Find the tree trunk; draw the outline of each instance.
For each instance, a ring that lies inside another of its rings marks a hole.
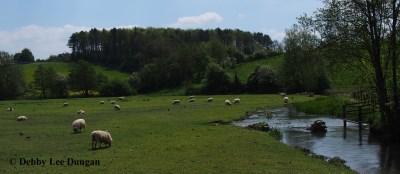
[[[397,56],[398,58],[397,51],[397,40],[396,36],[397,28],[396,30],[397,24],[397,20],[392,20],[391,32],[390,39],[390,51],[392,66],[392,93],[393,101],[392,114],[393,112],[392,120],[388,120],[391,125],[390,126],[391,128],[395,128],[396,124],[400,123],[398,119],[399,109],[399,98],[398,94],[397,75]],[[396,0],[392,0],[392,19],[397,19],[399,14],[399,5],[396,6]]]

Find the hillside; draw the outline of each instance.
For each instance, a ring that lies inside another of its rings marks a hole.
[[[258,65],[266,65],[271,67],[276,70],[278,70],[278,68],[280,65],[283,59],[283,55],[282,55],[274,57],[261,59],[253,61],[240,64],[239,64],[234,68],[228,70],[228,72],[234,75],[235,72],[237,72],[239,79],[242,83],[246,83],[249,76],[254,70]]]
[[[34,72],[37,68],[39,65],[48,66],[52,66],[55,70],[56,71],[66,76],[68,76],[69,70],[69,65],[68,63],[58,62],[43,62],[39,63],[35,63],[27,64],[22,65],[22,68],[25,82],[29,83],[33,81],[33,76]],[[111,70],[101,66],[93,65],[94,68],[97,73],[102,72],[109,80],[114,79],[119,79],[123,80],[128,78],[130,74],[125,73],[115,70]]]

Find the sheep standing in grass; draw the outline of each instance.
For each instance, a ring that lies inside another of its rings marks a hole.
[[[207,99],[207,102],[213,102],[214,99],[211,97]]]
[[[284,104],[288,104],[289,99],[286,95],[283,100],[284,100]]]
[[[78,131],[81,132],[81,130],[83,127],[85,131],[86,124],[84,119],[78,119],[76,120],[72,123],[72,128],[74,132],[74,133],[78,133]]]
[[[238,98],[237,98],[233,100],[233,104],[239,104],[240,103],[240,99]]]
[[[25,116],[19,116],[18,118],[17,116],[17,121],[23,121],[29,119]]]
[[[286,95],[286,93],[280,93],[281,97],[285,97]]]
[[[11,112],[11,111],[15,110],[11,107],[10,107],[6,109],[8,110],[7,111]]]
[[[104,101],[100,101],[99,104],[104,104],[105,102]]]
[[[67,102],[63,103],[63,107],[69,106],[69,104],[70,103]]]
[[[194,99],[196,97],[192,96],[190,96],[188,97],[189,101],[190,99]]]
[[[180,104],[180,100],[178,99],[174,99],[176,100],[173,100],[172,104],[175,105],[179,105]]]
[[[227,105],[231,106],[232,104],[230,100],[225,100],[225,105]]]
[[[123,96],[121,97],[119,97],[118,100],[121,101],[125,101],[125,97]]]
[[[78,110],[77,113],[78,115],[82,114],[83,116],[85,113],[85,111],[83,110]]]
[[[91,133],[92,145],[92,149],[95,149],[97,147],[97,143],[100,143],[99,145],[99,149],[101,147],[101,143],[107,144],[110,148],[112,143],[112,138],[110,133],[106,131],[96,130],[98,131],[94,131]]]
[[[119,105],[114,105],[114,110],[120,111],[119,110],[121,109]]]
[[[191,98],[190,100],[189,98],[189,102],[195,102],[195,98]]]
[[[113,104],[117,103],[113,100],[109,103]]]

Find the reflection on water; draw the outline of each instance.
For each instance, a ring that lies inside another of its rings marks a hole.
[[[291,146],[298,146],[309,149],[313,152],[317,154],[329,157],[333,157],[337,156],[347,161],[346,164],[347,165],[354,170],[361,173],[381,173],[388,174],[400,173],[400,144],[388,143],[384,143],[369,135],[369,130],[364,130],[359,132],[357,124],[347,122],[347,129],[344,129],[342,120],[336,118],[320,116],[308,116],[303,113],[297,113],[294,109],[286,108],[279,108],[273,110],[274,117],[270,119],[256,115],[251,115],[248,119],[234,123],[235,125],[244,126],[264,121],[268,123],[270,127],[279,128],[283,135],[282,142]],[[305,129],[318,119],[323,120],[326,124],[327,128],[327,132],[322,134],[312,134],[309,130]]]

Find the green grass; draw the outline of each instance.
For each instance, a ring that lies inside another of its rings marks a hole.
[[[276,70],[278,70],[278,68],[282,62],[283,58],[283,56],[282,55],[274,57],[268,58],[253,61],[240,64],[234,68],[227,71],[230,73],[231,73],[233,76],[235,72],[237,72],[239,79],[242,83],[246,83],[249,76],[255,69],[258,65],[266,65],[271,67]]]
[[[297,110],[303,112],[311,114],[321,114],[333,116],[342,117],[343,112],[342,105],[351,103],[350,99],[333,96],[325,97],[327,96],[320,96],[313,100],[297,103],[295,105]]]
[[[37,68],[40,65],[53,67],[55,71],[60,73],[66,76],[68,76],[69,72],[69,65],[68,63],[58,62],[40,62],[42,63],[37,63],[23,64],[22,67],[24,77],[24,81],[28,83],[32,82],[34,80],[33,77],[34,72]],[[123,80],[128,78],[130,74],[125,73],[115,70],[111,70],[101,66],[93,65],[94,68],[97,73],[101,72],[102,73],[110,80],[115,79],[119,79]]]
[[[309,157],[302,152],[279,142],[271,137],[268,133],[246,129],[231,125],[209,124],[217,120],[231,121],[245,115],[246,111],[251,111],[258,107],[274,107],[283,105],[280,95],[256,95],[224,96],[214,96],[215,101],[211,103],[206,102],[207,96],[198,96],[195,103],[189,103],[186,96],[135,96],[127,97],[128,101],[116,103],[121,106],[121,111],[114,111],[109,101],[117,98],[58,99],[46,100],[26,100],[0,101],[0,173],[352,173],[352,171],[343,167],[338,167],[321,160]],[[91,150],[90,132],[97,129],[108,130],[114,139],[111,147],[97,150]],[[85,160],[100,160],[100,166],[88,166],[48,165],[49,158],[56,160],[65,160],[69,158]],[[73,134],[71,125],[74,120],[81,117],[85,118],[87,124],[86,131],[82,133]],[[45,166],[35,166],[19,165],[19,158],[48,160]],[[232,99],[240,96],[241,101],[239,105],[227,106],[223,103],[225,99]],[[26,115],[29,120],[21,122],[15,121],[18,115]],[[295,96],[296,102],[307,101],[311,98],[300,96]],[[181,105],[171,105],[173,98],[178,98],[182,100]],[[86,110],[86,116],[77,116],[76,111],[80,109]],[[17,165],[9,165],[10,159],[17,159]],[[5,111],[7,107],[14,107],[15,111],[11,112]],[[71,104],[67,107],[61,107],[66,100]],[[100,105],[99,100],[105,100],[106,104]]]

